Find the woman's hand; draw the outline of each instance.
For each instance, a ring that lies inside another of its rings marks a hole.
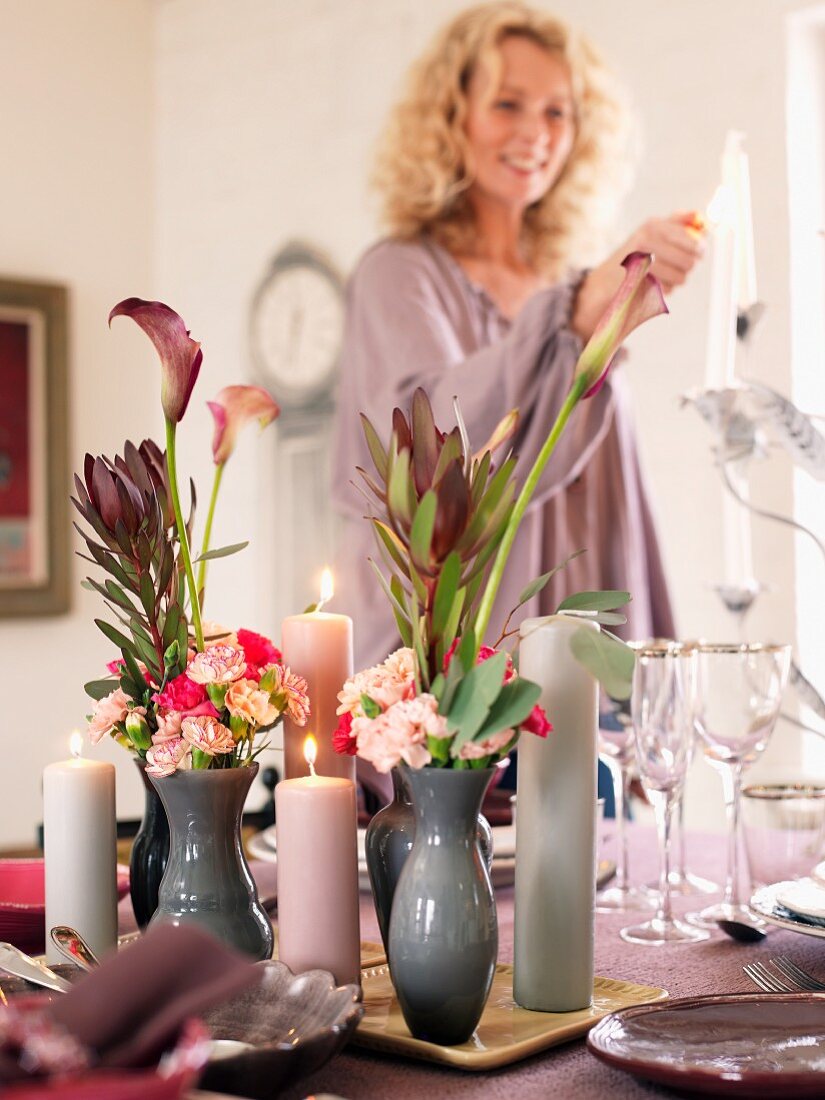
[[[585,341],[590,337],[598,321],[621,283],[624,272],[620,265],[626,255],[635,251],[652,252],[654,260],[650,270],[659,280],[666,295],[684,283],[695,265],[704,253],[704,222],[698,211],[678,212],[666,218],[652,218],[643,223],[606,261],[592,270],[583,281],[578,293],[572,320],[573,330]]]

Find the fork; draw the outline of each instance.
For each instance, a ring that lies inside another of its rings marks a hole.
[[[746,964],[743,968],[744,973],[762,990],[770,993],[809,991],[825,991],[825,985],[803,970],[786,957],[780,956],[769,961],[776,970],[770,970],[765,964],[758,962]]]

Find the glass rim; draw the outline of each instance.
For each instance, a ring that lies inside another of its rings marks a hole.
[[[684,646],[678,643],[670,645],[661,645],[643,646],[633,649],[637,659],[653,659],[669,657],[693,657],[696,651],[689,647]]]
[[[743,787],[742,795],[749,798],[770,801],[778,801],[784,799],[806,798],[813,799],[825,799],[825,784],[811,783],[777,783],[775,784],[757,784]]]
[[[782,653],[789,652],[792,648],[790,643],[763,643],[759,642],[727,643],[716,643],[700,642],[695,645],[695,651],[701,653],[748,653]]]

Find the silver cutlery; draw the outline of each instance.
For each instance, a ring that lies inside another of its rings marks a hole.
[[[13,976],[21,978],[31,983],[42,986],[57,992],[65,992],[71,989],[71,984],[51,970],[44,964],[37,961],[9,943],[1,942],[0,947],[0,968]]]
[[[772,993],[805,992],[825,992],[825,984],[800,968],[785,956],[780,956],[769,960],[774,969],[769,969],[767,965],[759,961],[747,964],[743,968],[744,973],[763,991]]]
[[[85,971],[91,971],[100,965],[99,960],[91,948],[77,931],[69,926],[56,926],[50,929],[50,938],[59,951],[70,961]]]

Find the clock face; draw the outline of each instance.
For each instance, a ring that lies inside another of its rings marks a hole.
[[[299,255],[294,252],[275,259],[271,272],[259,290],[253,303],[252,322],[252,350],[258,366],[276,385],[279,398],[297,404],[306,403],[326,388],[331,379],[340,347],[343,324],[343,298],[339,278],[312,254]]]

